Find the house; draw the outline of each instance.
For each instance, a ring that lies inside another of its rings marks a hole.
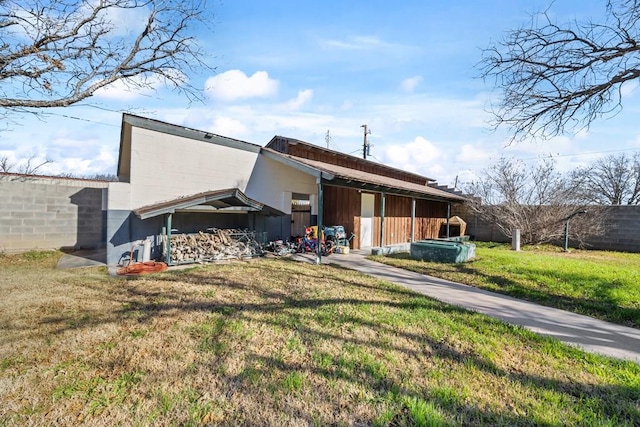
[[[452,203],[462,203],[465,199],[461,195],[437,186],[432,179],[289,138],[276,136],[264,147],[251,143],[129,114],[123,114],[118,169],[119,182],[109,183],[107,202],[107,263],[114,266],[127,254],[136,241],[151,240],[152,258],[162,258],[163,242],[172,232],[191,233],[211,227],[222,228],[248,228],[264,234],[271,240],[301,234],[305,225],[343,225],[348,233],[357,235],[352,244],[354,249],[387,245],[440,236],[449,216]]]

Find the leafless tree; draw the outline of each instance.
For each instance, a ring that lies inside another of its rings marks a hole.
[[[132,89],[151,88],[160,83],[170,85],[187,94],[192,99],[200,94],[189,82],[186,72],[210,68],[204,61],[204,54],[194,36],[196,30],[204,21],[207,0],[0,0],[0,106],[5,114],[11,109],[20,109],[68,106],[85,100],[101,88],[119,82]]]
[[[512,132],[512,140],[520,140],[532,137],[546,138],[588,127],[597,117],[614,113],[622,108],[622,88],[625,83],[633,81],[640,77],[640,0],[608,0],[602,22],[571,22],[564,24],[557,24],[546,11],[533,16],[530,25],[510,31],[500,42],[484,50],[480,66],[482,76],[486,79],[495,79],[495,84],[500,92],[500,101],[493,108],[495,126],[506,126]]]
[[[12,172],[13,168],[15,167],[15,163],[11,162],[9,158],[7,156],[4,156],[0,157],[0,172]]]
[[[52,162],[53,161],[48,159],[44,160],[39,160],[35,154],[20,162],[11,162],[7,156],[0,157],[0,172],[11,173],[18,173],[28,175],[36,174],[40,168]]]
[[[471,195],[469,207],[473,213],[483,220],[496,225],[506,237],[511,237],[514,230],[519,229],[522,242],[526,244],[548,243],[563,240],[565,219],[575,212],[588,208],[579,202],[569,180],[557,171],[553,159],[547,159],[531,167],[526,166],[523,162],[503,158],[495,164],[485,169],[478,180],[468,185],[465,191]],[[582,243],[586,237],[600,234],[604,226],[604,210],[589,206],[589,214],[572,220],[571,233],[572,239]]]
[[[582,199],[590,204],[611,205],[635,205],[640,204],[640,151],[632,155],[623,153],[604,157],[596,160],[587,166],[575,170],[571,175],[572,180]]]

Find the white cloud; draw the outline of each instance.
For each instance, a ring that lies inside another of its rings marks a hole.
[[[408,143],[404,144],[395,144],[386,146],[383,152],[383,157],[382,161],[398,168],[409,171],[414,172],[427,167],[431,169],[436,165],[432,164],[442,156],[442,152],[431,142],[420,136]]]
[[[238,139],[242,139],[250,133],[244,123],[238,120],[228,117],[218,117],[214,119],[213,125],[210,128],[211,132],[216,134],[230,137]]]
[[[409,93],[413,93],[418,85],[422,82],[423,78],[420,76],[413,76],[415,77],[408,78],[402,81],[401,84],[401,89],[405,92]]]
[[[313,97],[313,90],[309,89],[306,89],[299,92],[296,98],[290,100],[283,106],[287,109],[292,110],[298,110],[302,106],[310,101]]]
[[[621,86],[620,93],[623,98],[627,98],[632,96],[638,88],[640,84],[635,80],[631,80],[633,81],[626,82]]]
[[[460,152],[458,156],[458,160],[462,162],[475,163],[483,162],[487,161],[492,157],[493,153],[489,150],[469,144],[465,144],[460,148]]]
[[[151,9],[149,6],[141,7],[114,7],[104,8],[99,15],[101,19],[110,24],[111,28],[107,36],[111,38],[128,36],[142,32],[146,25]],[[75,18],[79,20],[93,13],[95,7],[99,6],[102,0],[94,0],[85,3],[78,9],[79,15]],[[75,21],[71,21],[75,26]]]
[[[143,97],[149,97],[159,89],[166,86],[174,86],[173,82],[161,76],[155,75],[145,76],[140,75],[127,79],[122,79],[104,87],[100,88],[94,92],[94,96],[105,100],[122,101],[129,101]],[[179,82],[188,82],[187,76],[179,72],[174,72],[171,77]]]
[[[100,88],[93,93],[95,97],[107,100],[119,101],[129,101],[144,96],[148,96],[153,92],[153,88],[137,88],[122,80],[119,80],[107,86]]]
[[[218,75],[208,78],[205,84],[205,92],[210,98],[217,99],[224,101],[233,101],[239,99],[245,99],[259,97],[267,97],[275,95],[278,91],[279,83],[277,80],[271,79],[266,71],[258,71],[249,77],[243,72],[239,70],[230,70]]]
[[[115,168],[117,164],[117,154],[113,149],[106,147],[100,147],[98,151],[91,159],[84,156],[80,157],[72,156],[74,157],[54,158],[52,162],[43,167],[39,172],[52,175],[65,174],[70,174],[74,176],[89,176],[98,173],[115,173]]]
[[[386,42],[375,36],[354,36],[344,40],[339,40],[333,39],[321,40],[320,43],[324,47],[332,49],[352,51],[378,50],[383,49],[387,50],[392,49],[396,50],[409,48],[409,46]]]
[[[479,179],[479,176],[477,172],[471,169],[467,169],[459,172],[457,176],[457,183],[454,179],[454,185],[459,189],[463,189],[469,184]]]

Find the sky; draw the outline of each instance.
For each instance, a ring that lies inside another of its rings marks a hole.
[[[640,102],[640,92],[633,87],[625,88],[624,109],[617,115],[596,120],[588,130],[543,141],[511,143],[506,129],[492,130],[489,108],[498,96],[490,81],[484,82],[477,67],[482,49],[500,40],[508,30],[529,24],[532,13],[546,9],[559,22],[600,18],[604,14],[606,1],[585,0],[527,1],[501,0],[463,0],[444,2],[418,0],[390,1],[366,0],[307,2],[283,0],[214,0],[209,3],[214,16],[209,30],[197,34],[199,43],[208,51],[207,61],[216,71],[189,76],[191,84],[203,91],[204,102],[193,102],[166,87],[134,93],[117,84],[99,91],[83,105],[49,110],[38,118],[29,115],[13,117],[8,130],[0,131],[0,154],[17,164],[33,156],[33,163],[50,160],[38,173],[83,175],[116,174],[122,111],[265,146],[277,134],[326,147],[329,133],[329,149],[362,157],[364,123],[369,128],[370,160],[431,177],[444,185],[463,187],[503,156],[530,164],[549,156],[553,157],[563,173],[605,155],[640,150],[640,128],[636,126]]]

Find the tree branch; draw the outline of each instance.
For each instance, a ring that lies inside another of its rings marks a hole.
[[[97,2],[86,0],[64,0],[53,2],[46,0],[4,0],[0,6],[0,107],[11,109],[61,107],[79,102],[91,96],[99,89],[119,81],[136,88],[151,88],[160,81],[171,82],[175,88],[193,99],[201,99],[201,91],[190,85],[183,70],[199,71],[212,69],[204,60],[205,56],[193,35],[200,26],[206,25],[205,14],[207,10],[205,0],[104,0]],[[125,32],[114,19],[129,14],[134,27]]]
[[[520,140],[532,137],[546,138],[556,136],[570,130],[574,131],[588,126],[592,121],[605,114],[614,113],[622,107],[620,89],[624,83],[640,78],[640,47],[638,43],[640,6],[636,1],[609,1],[607,9],[607,20],[603,23],[569,23],[561,26],[552,22],[546,12],[533,17],[530,27],[513,30],[499,43],[484,50],[482,59],[479,65],[483,78],[493,80],[501,95],[499,102],[493,110],[495,127],[506,126],[512,132],[512,140]]]

